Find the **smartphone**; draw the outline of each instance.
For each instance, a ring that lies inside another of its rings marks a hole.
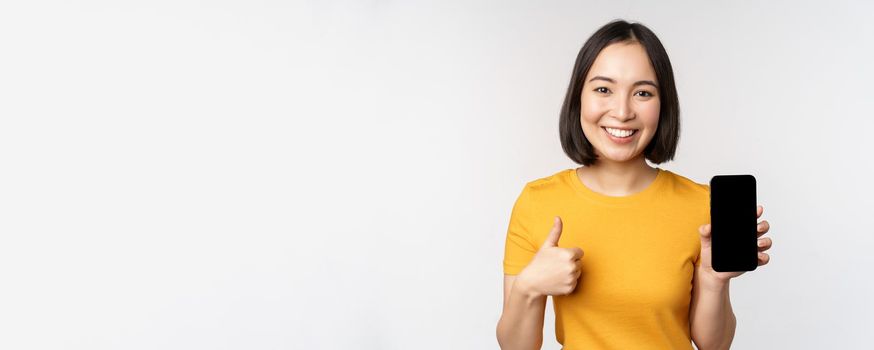
[[[711,247],[711,259],[713,270],[721,272],[754,271],[758,265],[756,184],[754,176],[750,175],[717,175],[712,177],[710,184]]]

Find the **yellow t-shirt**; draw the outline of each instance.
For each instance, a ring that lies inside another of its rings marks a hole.
[[[709,186],[698,183],[658,167],[658,176],[645,190],[628,196],[614,197],[594,192],[581,182],[574,169],[568,169],[527,183],[514,205],[507,233],[503,265],[505,274],[517,275],[531,260],[546,238],[553,224],[554,216],[560,216],[564,224],[558,247],[579,247],[584,251],[581,274],[575,292],[565,296],[553,296],[557,340],[565,350],[594,349],[692,349],[689,314],[694,270],[699,264],[700,242],[698,227],[709,222]]]

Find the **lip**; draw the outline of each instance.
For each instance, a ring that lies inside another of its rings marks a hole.
[[[624,130],[637,130],[631,136],[624,138],[619,138],[615,137],[608,132],[607,133],[606,127],[601,127],[604,134],[612,141],[617,144],[627,144],[633,141],[637,137],[639,133],[639,129],[619,128],[615,128],[611,127],[609,128]]]

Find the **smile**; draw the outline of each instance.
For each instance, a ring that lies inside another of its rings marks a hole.
[[[606,127],[602,127],[607,133],[614,137],[619,138],[628,138],[635,134],[639,130],[637,129],[619,129]]]

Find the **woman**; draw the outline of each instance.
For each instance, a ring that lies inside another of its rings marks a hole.
[[[692,341],[700,349],[728,349],[732,341],[736,324],[729,297],[729,281],[744,272],[715,272],[710,265],[709,187],[647,163],[659,164],[673,159],[679,136],[679,105],[670,61],[659,39],[642,24],[614,21],[597,30],[579,52],[560,117],[560,137],[565,154],[583,167],[565,170],[527,183],[513,207],[506,239],[504,266],[504,304],[496,335],[502,349],[537,349],[541,347],[546,296],[553,296],[557,339],[564,349],[692,349]],[[758,223],[759,265],[768,264],[771,239],[762,236],[770,230],[767,220]],[[763,208],[759,205],[757,216],[761,218]]]

